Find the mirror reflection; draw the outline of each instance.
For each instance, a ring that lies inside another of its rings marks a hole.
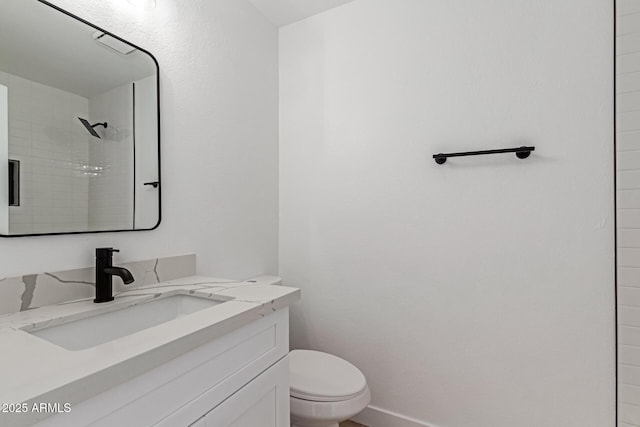
[[[0,234],[8,236],[60,233],[154,229],[160,220],[158,78],[157,65],[152,56],[140,49],[38,0],[1,0],[0,5]]]

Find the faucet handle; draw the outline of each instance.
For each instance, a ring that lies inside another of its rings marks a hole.
[[[107,248],[96,248],[96,258],[111,258],[114,252],[121,252],[117,249],[116,249],[109,247],[105,247]]]

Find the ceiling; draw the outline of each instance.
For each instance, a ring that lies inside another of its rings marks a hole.
[[[0,5],[0,70],[15,75],[88,98],[133,81],[155,74],[155,65],[152,59],[143,52],[135,51],[127,55],[118,54],[95,41],[92,36],[96,29],[36,1],[12,0],[1,0]]]
[[[295,22],[350,2],[355,0],[248,0],[259,10],[273,23],[278,27],[290,24]]]
[[[121,85],[156,73],[152,58],[137,50],[129,55],[119,55],[95,42],[91,35],[97,30],[36,1],[12,0],[1,0],[0,5],[0,70],[15,75],[89,98]],[[349,3],[355,0],[248,0],[276,26],[283,26]]]

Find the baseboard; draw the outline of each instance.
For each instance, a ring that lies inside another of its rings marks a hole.
[[[363,424],[369,427],[439,427],[432,424],[430,424],[383,409],[370,405],[363,411],[351,419],[354,421]]]

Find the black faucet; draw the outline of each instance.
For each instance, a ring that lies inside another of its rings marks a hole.
[[[112,267],[112,257],[114,252],[119,252],[119,250],[111,248],[96,248],[96,279],[95,283],[96,289],[96,298],[94,299],[94,303],[99,303],[108,302],[114,300],[112,292],[112,276],[116,275],[121,278],[125,285],[131,283],[135,280],[129,270],[121,267]]]

